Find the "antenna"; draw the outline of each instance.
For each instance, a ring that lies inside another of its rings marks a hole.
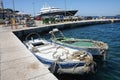
[[[65,18],[66,16],[66,0],[65,1]]]

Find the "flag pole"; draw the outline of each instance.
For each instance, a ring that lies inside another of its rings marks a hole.
[[[66,0],[65,1],[65,18],[66,16]]]

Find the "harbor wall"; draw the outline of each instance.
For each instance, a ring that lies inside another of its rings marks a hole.
[[[54,28],[57,28],[61,30],[66,29],[75,28],[88,26],[92,25],[105,24],[111,23],[120,22],[120,20],[119,19],[115,20],[117,19],[109,19],[107,20],[89,20],[81,21],[71,22],[67,22],[55,24],[51,24],[39,27],[38,27],[27,29],[16,31],[12,32],[22,41],[24,41],[27,35],[31,33],[38,33],[42,35],[48,33],[50,33],[48,32]]]

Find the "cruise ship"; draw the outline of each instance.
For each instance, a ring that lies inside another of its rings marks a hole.
[[[42,17],[43,16],[54,16],[58,15],[67,16],[73,16],[79,11],[77,10],[63,10],[59,8],[51,7],[44,7],[40,9],[40,13],[38,14]]]

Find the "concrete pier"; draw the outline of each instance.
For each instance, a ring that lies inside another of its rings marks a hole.
[[[66,22],[62,22],[54,24],[41,24],[43,23],[39,21],[35,22],[37,23],[37,27],[34,27],[22,28],[15,30],[13,30],[13,31],[18,38],[22,40],[23,39],[27,36],[26,35],[30,34],[28,33],[38,32],[36,33],[41,33],[42,34],[47,33],[54,28],[59,28],[60,30],[65,29],[75,28],[87,26],[91,25],[104,24],[118,22],[120,22],[120,19],[100,19],[96,20],[89,20],[75,21],[69,22],[71,21]]]
[[[37,60],[37,59],[22,43],[12,32],[13,31],[8,28],[9,27],[4,27],[0,26],[0,80],[59,80],[51,73],[50,72],[41,62]]]

